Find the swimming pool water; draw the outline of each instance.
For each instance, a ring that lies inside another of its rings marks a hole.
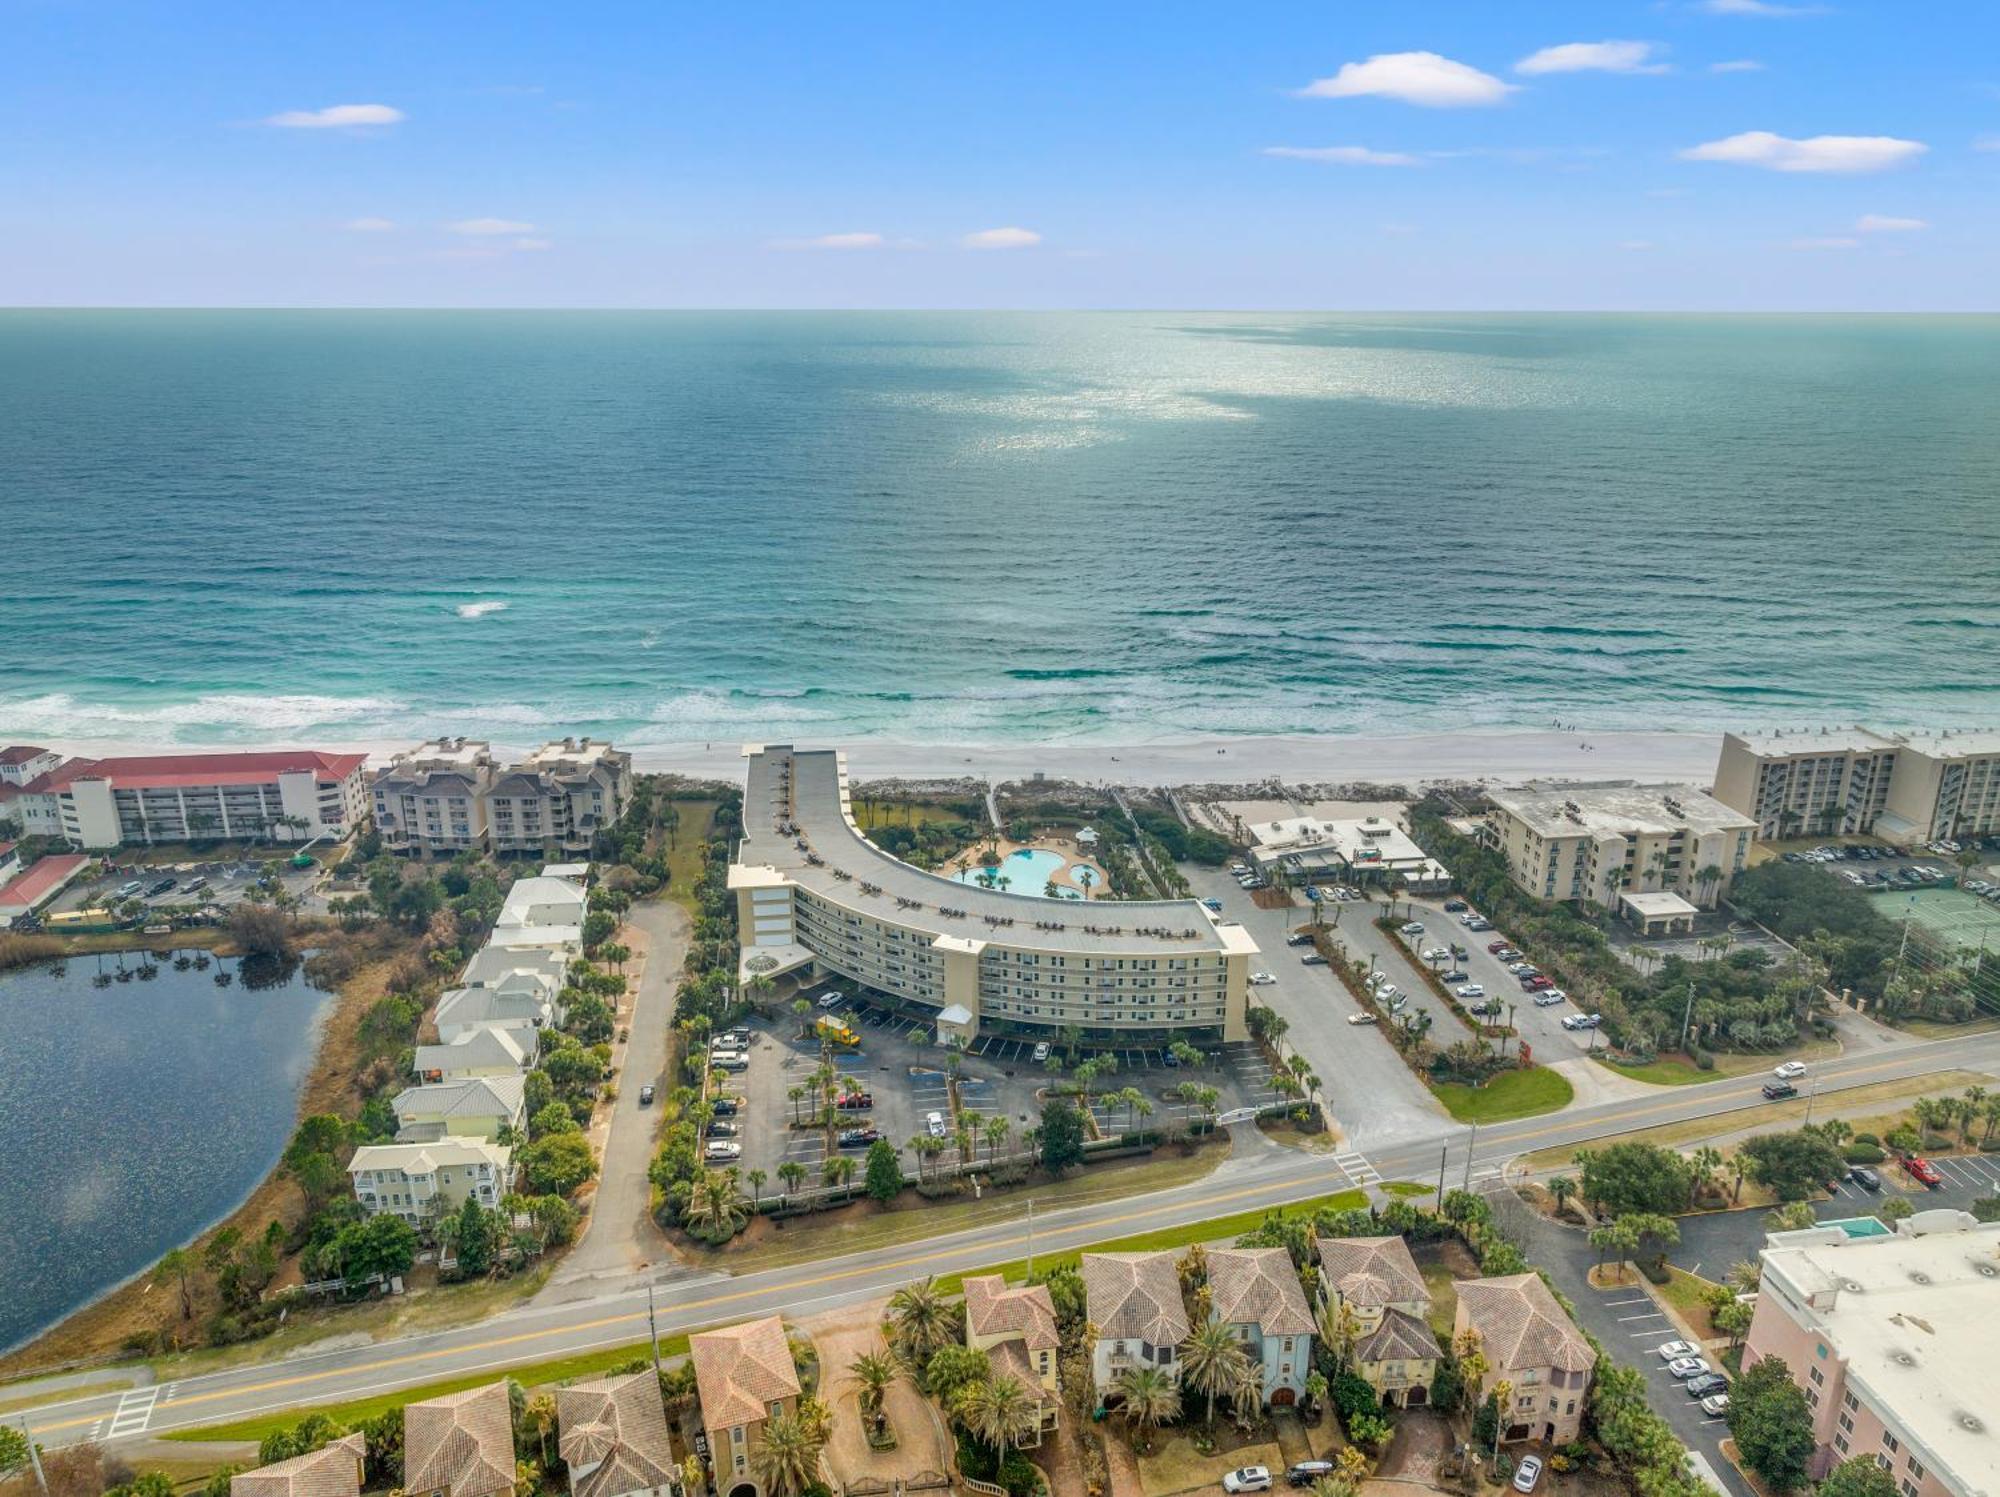
[[[1003,892],[1044,897],[1050,880],[1071,865],[1069,859],[1060,854],[1041,849],[1019,849],[1006,857],[990,872],[1008,880]],[[959,882],[985,887],[989,870],[981,866],[959,871],[954,877]],[[1059,898],[1081,899],[1081,892],[1059,883]],[[991,886],[999,890],[1001,886],[996,882]]]

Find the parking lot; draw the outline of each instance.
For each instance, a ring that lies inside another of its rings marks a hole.
[[[123,902],[118,892],[130,883],[138,883],[142,890],[135,895],[149,910],[206,906],[229,907],[245,899],[270,865],[263,862],[190,861],[170,864],[127,867],[85,883],[72,884],[44,911],[45,915],[112,906]],[[281,880],[288,893],[303,898],[309,894],[323,870],[316,867],[296,871],[280,859]],[[170,878],[174,886],[155,895],[144,891]],[[187,886],[196,879],[203,880],[201,887],[191,891]]]
[[[1455,944],[1467,948],[1467,956],[1455,963],[1456,969],[1470,973],[1471,982],[1483,988],[1487,1001],[1496,998],[1512,1008],[1516,1031],[1543,1061],[1568,1058],[1591,1049],[1593,1032],[1564,1030],[1561,1019],[1581,1012],[1572,1001],[1540,1007],[1498,956],[1488,952],[1488,945],[1507,936],[1503,930],[1469,931],[1463,923],[1464,912],[1445,913],[1441,899],[1408,901],[1426,932],[1418,937],[1397,936],[1409,950],[1412,963],[1421,961],[1419,950]],[[1430,964],[1440,970],[1451,970],[1454,964]],[[1523,951],[1522,958],[1533,962],[1534,952]]]

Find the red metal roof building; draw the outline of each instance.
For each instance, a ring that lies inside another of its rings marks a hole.
[[[0,926],[38,910],[56,896],[90,860],[84,854],[61,854],[44,857],[0,888]]]
[[[303,842],[322,837],[344,837],[367,812],[363,755],[301,750],[73,759],[23,786],[14,800],[26,811],[52,816],[55,832],[77,847],[96,848],[192,840],[269,838],[281,842]]]

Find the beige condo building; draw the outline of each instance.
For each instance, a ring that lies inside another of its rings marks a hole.
[[[1702,908],[1715,908],[1736,874],[1745,868],[1756,823],[1693,785],[1643,785],[1623,781],[1493,790],[1481,840],[1505,856],[1514,881],[1527,892],[1552,901],[1584,900],[1617,909],[1623,895],[1672,894]]]
[[[1716,773],[1715,797],[1757,821],[1759,836],[1770,839],[1871,833],[1891,843],[1978,838],[2000,833],[2000,730],[1890,734],[1854,727],[1813,731],[1725,735]]]
[[[489,743],[460,737],[435,740],[395,755],[390,765],[377,773],[370,787],[377,829],[389,851],[448,857],[464,851],[582,856],[589,853],[598,832],[618,823],[629,803],[634,785],[630,754],[591,738],[552,740],[512,767],[496,760]]]
[[[938,1042],[969,1041],[986,1025],[1021,1033],[1047,1033],[1067,1024],[1112,1039],[1167,1030],[1242,1040],[1248,975],[1258,948],[1242,926],[1213,917],[1198,901],[1064,901],[992,890],[930,874],[894,857],[865,838],[851,814],[846,757],[836,751],[754,746],[747,749],[743,837],[728,876],[738,902],[742,981],[802,971],[840,974],[895,1002],[934,1010]]]

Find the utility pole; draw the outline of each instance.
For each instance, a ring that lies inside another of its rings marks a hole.
[[[1695,985],[1691,979],[1688,985],[1687,1001],[1684,1011],[1683,1027],[1680,1036],[1679,1049],[1685,1052],[1687,1044],[1687,1035],[1691,1020],[1692,1005],[1695,997]]]
[[[1034,1199],[1030,1197],[1027,1204],[1027,1234],[1026,1277],[1031,1281],[1033,1274],[1034,1241],[1033,1237],[1034,1223]]]
[[[1815,1103],[1820,1076],[1816,1071],[1812,1076],[1802,1126],[1810,1126],[1813,1107]]]
[[[1476,1147],[1478,1124],[1476,1120],[1472,1123],[1468,1143],[1468,1148],[1463,1177],[1463,1187],[1469,1194],[1470,1188],[1470,1181],[1473,1163],[1473,1157]],[[1440,1209],[1443,1203],[1440,1199]]]
[[[647,1287],[649,1332],[654,1369],[657,1377],[661,1371],[661,1360],[655,1310],[653,1285],[649,1283]]]
[[[1437,1193],[1439,1209],[1441,1210],[1445,1191],[1445,1173],[1447,1165],[1448,1151],[1448,1144],[1441,1146]]]
[[[39,1455],[39,1450],[27,1421],[27,1415],[23,1414],[17,1419],[26,1441],[29,1458],[39,1490],[46,1497],[48,1493],[48,1486]]]

